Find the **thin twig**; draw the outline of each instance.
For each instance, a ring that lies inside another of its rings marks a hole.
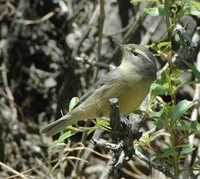
[[[99,16],[100,6],[99,4],[98,4],[95,9],[92,15],[88,25],[87,30],[83,33],[82,37],[78,43],[76,47],[73,51],[72,53],[72,57],[75,57],[77,54],[82,44],[89,34],[94,24],[96,24],[97,19],[95,19]]]
[[[76,179],[77,177],[78,175],[79,177],[80,171],[80,160],[77,160],[75,164],[74,169],[72,173],[72,178]],[[81,141],[82,144],[84,144],[86,140],[87,136],[87,132],[85,130],[82,134]],[[83,150],[79,150],[77,157],[78,158],[82,158],[83,152],[84,154]],[[87,120],[85,125],[88,126],[90,125],[88,124],[92,121]]]
[[[23,20],[23,23],[26,25],[39,24],[44,22],[48,20],[53,17],[53,16],[57,13],[53,11],[51,12],[50,12],[46,14],[42,17],[36,20]]]
[[[158,170],[167,176],[172,178],[173,179],[178,179],[178,177],[173,174],[173,173],[162,166],[150,160],[139,151],[137,145],[134,146],[135,150],[135,155],[150,166],[151,167],[157,170]]]
[[[159,26],[161,22],[163,19],[162,17],[158,17],[158,19],[157,20],[153,19],[152,21],[152,25],[147,29],[147,31],[143,37],[141,43],[139,44],[144,45],[148,44],[148,43],[150,40],[152,36],[152,35],[156,30]]]
[[[101,54],[102,40],[103,26],[105,17],[104,6],[104,0],[100,0],[100,8],[99,25],[99,35],[98,42],[97,57],[97,61],[99,61]],[[74,169],[72,173],[72,178],[77,178],[78,174],[79,176],[80,168],[80,161],[76,161],[76,163]],[[95,67],[93,78],[93,80],[91,81],[95,82],[98,74],[98,69],[99,68]],[[81,142],[84,143],[85,143],[85,141],[87,136],[86,132],[83,132]],[[79,150],[78,157],[81,158],[84,152],[81,150],[80,152]],[[87,127],[90,123],[90,121],[87,121],[86,125]]]
[[[98,40],[97,55],[97,61],[99,61],[101,57],[102,42],[103,32],[104,21],[105,17],[104,4],[104,0],[100,0],[100,9],[99,24],[99,29]],[[97,78],[98,74],[98,69],[99,68],[95,67],[93,75],[93,77],[92,81],[95,82]]]
[[[17,171],[10,167],[6,165],[0,161],[0,165],[3,169],[4,168],[9,171],[15,174],[23,179],[29,179],[27,177]]]
[[[86,150],[84,152],[82,156],[83,159],[86,160],[87,160],[92,153],[93,153],[100,156],[101,157],[109,159],[107,158],[109,157],[104,154],[101,154],[98,152],[94,150],[94,146],[95,147],[92,143],[88,143],[90,144],[88,145]],[[102,133],[102,130],[99,129],[95,130],[95,131],[92,138],[99,139]],[[80,164],[80,170],[82,170],[84,166],[84,164],[82,161]]]
[[[106,166],[104,171],[100,177],[100,179],[108,179],[109,178],[109,174],[112,172],[114,163],[115,163],[115,161],[113,158],[111,161],[110,159]]]

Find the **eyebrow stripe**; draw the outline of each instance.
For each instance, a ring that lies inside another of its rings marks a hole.
[[[140,49],[136,49],[133,51],[137,52],[142,55],[146,58],[148,59],[149,58],[147,54],[146,54],[142,51]]]

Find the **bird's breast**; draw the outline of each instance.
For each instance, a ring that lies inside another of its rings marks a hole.
[[[120,112],[124,114],[129,114],[138,108],[144,99],[147,95],[149,91],[151,82],[150,82],[147,80],[139,81],[138,81],[135,83],[129,84],[123,91],[119,97],[119,102]]]
[[[131,113],[132,112],[137,109],[147,95],[149,91],[151,83],[151,81],[147,80],[138,80],[138,78],[134,79],[127,79],[119,80],[114,86],[109,88],[103,92],[100,98],[99,103],[98,102],[96,103],[97,111],[98,116],[103,116],[110,117],[109,102],[109,98],[118,98],[119,102],[119,106],[120,112],[121,113],[126,115]]]

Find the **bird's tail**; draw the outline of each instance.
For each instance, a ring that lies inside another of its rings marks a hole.
[[[56,134],[67,127],[67,126],[71,125],[75,123],[79,120],[81,119],[76,119],[69,114],[68,114],[66,115],[65,115],[56,121],[55,121],[41,129],[40,131],[41,133],[45,133],[47,137],[48,137],[52,136]]]

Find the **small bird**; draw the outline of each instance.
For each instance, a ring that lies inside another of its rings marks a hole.
[[[116,68],[108,73],[102,78],[93,85],[80,99],[79,103],[68,113],[56,121],[52,123],[41,129],[41,133],[45,133],[49,137],[56,134],[68,126],[73,124],[80,120],[87,119],[93,119],[99,117],[110,117],[109,106],[109,98],[118,98],[119,102],[119,110],[121,114],[127,115],[131,113],[138,108],[148,93],[152,82],[156,79],[156,75],[157,71],[155,60],[153,55],[148,49],[141,45],[132,44],[128,44],[124,45],[116,41],[114,41],[120,48],[123,53],[121,64]]]

